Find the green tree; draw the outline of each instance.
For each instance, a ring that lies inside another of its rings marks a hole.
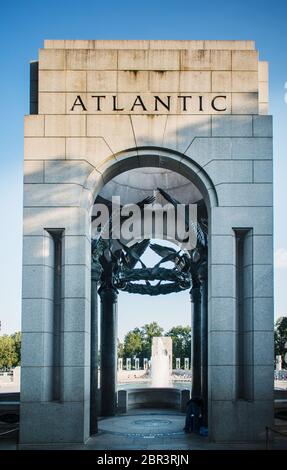
[[[125,359],[128,358],[132,358],[139,357],[142,355],[143,345],[143,336],[142,332],[140,328],[136,328],[133,330],[128,332],[124,338],[124,342],[123,355]]]
[[[287,340],[287,317],[281,317],[279,318],[278,318],[275,324],[274,341],[275,339],[275,355],[281,355],[282,359],[283,366],[287,367],[287,364],[284,356],[286,352]]]
[[[11,368],[18,364],[19,360],[16,350],[15,346],[15,342],[12,337],[13,336],[4,335],[0,337],[0,369],[7,368]]]
[[[138,357],[142,362],[144,358],[151,358],[151,352],[152,338],[156,336],[163,336],[163,329],[155,322],[149,323],[151,324],[146,324],[140,328],[136,328],[132,330],[127,333],[124,339],[123,348],[118,345],[118,353],[119,357],[123,357],[125,359]]]
[[[17,357],[17,361],[14,366],[16,366],[20,365],[21,361],[21,332],[18,331],[11,335],[11,337],[14,343],[14,346]]]
[[[134,359],[136,357],[143,361],[144,357],[150,359],[151,356],[152,342],[153,337],[163,336],[164,330],[157,322],[151,322],[153,323],[143,325],[141,328],[136,328],[128,332],[125,337],[123,345],[118,342],[118,356],[125,359],[130,358]],[[191,328],[187,326],[177,326],[170,329],[165,335],[172,337],[173,343],[173,365],[175,368],[175,359],[180,357],[182,365],[185,358],[190,358],[191,354]]]
[[[181,363],[183,366],[184,358],[189,358],[190,360],[191,354],[191,328],[188,326],[175,326],[169,330],[166,334],[166,336],[170,336],[172,338],[173,350],[173,368],[176,364],[176,358],[181,358]]]
[[[162,336],[164,331],[162,327],[159,326],[157,322],[153,322],[149,324],[145,324],[141,329],[143,337],[143,344],[142,357],[148,358],[148,360],[151,356],[152,342],[152,338]]]

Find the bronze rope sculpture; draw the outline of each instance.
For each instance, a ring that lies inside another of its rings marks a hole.
[[[153,243],[148,239],[144,239],[134,244],[130,247],[124,244],[121,240],[110,237],[104,239],[99,235],[97,239],[92,240],[92,271],[98,278],[102,289],[108,286],[126,292],[152,296],[182,291],[190,288],[198,282],[201,270],[206,268],[207,240],[207,225],[205,216],[200,217],[196,224],[188,218],[188,211],[186,211],[185,220],[186,230],[190,229],[196,232],[196,247],[189,251],[183,251]],[[147,267],[141,259],[148,247],[162,258],[154,267]],[[176,208],[179,203],[163,190],[158,188],[161,195]],[[154,197],[148,197],[136,204],[142,210],[145,204],[154,203]],[[168,261],[174,264],[173,268],[167,268],[160,266]],[[109,225],[108,230],[110,236],[112,232]],[[138,262],[141,267],[136,269]],[[159,281],[155,284],[150,283],[154,281]]]

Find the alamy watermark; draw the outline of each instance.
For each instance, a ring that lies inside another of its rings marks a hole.
[[[154,202],[147,204],[131,204],[121,205],[120,196],[113,196],[110,207],[102,203],[95,203],[92,209],[92,216],[91,235],[93,239],[100,236],[104,239],[117,239],[122,241],[127,244],[133,240],[139,240],[148,238],[159,239],[165,239],[176,242],[182,249],[191,250],[195,248],[197,243],[197,204],[172,204],[170,203],[163,205]]]

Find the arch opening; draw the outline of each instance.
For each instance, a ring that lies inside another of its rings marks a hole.
[[[169,170],[178,174],[190,181],[200,192],[208,211],[213,207],[218,205],[218,196],[214,185],[211,179],[204,169],[196,162],[189,157],[177,152],[166,149],[161,149],[154,147],[137,147],[139,148],[127,150],[111,156],[93,170],[84,185],[84,189],[92,192],[91,196],[84,192],[81,203],[83,207],[89,207],[91,211],[96,198],[106,184],[114,178],[130,170],[144,168],[153,168]]]
[[[192,204],[198,208],[201,219],[205,219],[206,242],[204,263],[200,263],[193,257],[198,249],[198,239],[196,246],[186,251],[185,256],[193,261],[193,271],[190,275],[191,283],[187,291],[190,295],[192,310],[191,346],[189,359],[192,383],[191,392],[193,398],[204,396],[202,400],[204,411],[204,425],[207,426],[207,288],[207,257],[208,235],[208,221],[211,208],[217,204],[217,196],[213,184],[203,170],[194,163],[185,161],[184,157],[176,154],[168,155],[164,152],[160,154],[153,154],[150,149],[144,156],[135,155],[133,151],[118,155],[116,160],[106,162],[105,168],[102,167],[100,181],[94,191],[94,201],[105,204],[109,207],[114,196],[120,196],[123,204],[135,204],[149,198],[162,204],[167,194],[174,201],[185,205]],[[123,286],[102,279],[106,277],[102,273],[96,280],[94,288],[98,290],[101,301],[101,345],[100,349],[101,361],[101,409],[99,413],[104,416],[115,415],[120,408],[120,394],[116,394],[119,363],[117,359],[117,308],[118,294]],[[124,245],[124,254],[129,255],[127,248],[132,248],[143,241],[147,237],[154,240],[156,234],[152,232]],[[137,284],[151,284],[155,279],[146,278]],[[131,269],[139,270],[138,265],[142,264],[140,257]],[[139,366],[138,358],[134,357],[134,369]],[[106,270],[111,274],[106,264],[102,272]],[[126,360],[124,365],[126,369],[130,367]],[[162,278],[162,285],[166,285],[166,280]],[[92,389],[91,398],[95,396]],[[124,367],[122,360],[120,368]],[[141,366],[145,367],[143,360]],[[172,363],[176,362],[174,357]],[[180,255],[183,256],[183,249]],[[168,240],[173,242],[177,240]]]

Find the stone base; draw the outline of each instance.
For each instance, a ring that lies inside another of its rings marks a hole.
[[[227,401],[216,401],[212,402],[211,419],[212,427],[209,434],[212,438],[212,442],[257,442],[264,441],[266,437],[266,428],[274,425],[274,417],[273,402],[268,400],[264,401],[249,402],[241,400],[235,402]]]
[[[56,444],[76,443],[83,444],[89,437],[89,407],[85,403],[75,402],[62,403],[54,402],[45,403],[21,403],[20,410],[20,434],[19,443],[20,447],[31,444],[36,445],[45,443]]]

